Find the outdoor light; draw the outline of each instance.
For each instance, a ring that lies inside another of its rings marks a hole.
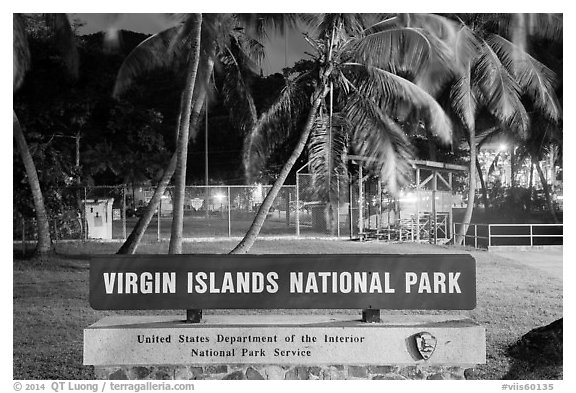
[[[508,146],[505,144],[500,144],[499,147],[499,151],[503,151],[507,150]]]
[[[409,203],[416,202],[417,198],[415,194],[413,193],[405,193],[400,199],[401,202],[407,202]]]
[[[214,197],[218,202],[222,202],[226,197],[223,193],[219,192],[215,194]]]

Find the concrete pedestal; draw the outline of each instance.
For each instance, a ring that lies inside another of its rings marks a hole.
[[[380,323],[364,323],[348,315],[208,315],[198,324],[183,324],[182,317],[160,316],[122,316],[106,317],[84,330],[84,364],[95,366],[95,377],[105,379],[376,379],[464,379],[464,370],[486,362],[485,329],[468,319],[456,316],[383,316]],[[418,349],[422,335],[428,337],[427,350]]]

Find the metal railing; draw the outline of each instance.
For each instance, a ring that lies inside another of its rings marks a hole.
[[[563,244],[563,224],[469,224],[468,228],[464,237],[464,244],[478,248],[487,248],[501,246],[554,246]],[[457,236],[457,229],[464,223],[453,223],[453,228],[454,240]]]

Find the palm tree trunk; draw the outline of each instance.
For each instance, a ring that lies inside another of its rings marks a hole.
[[[531,213],[533,196],[534,180],[534,161],[532,158],[531,163],[530,169],[529,184],[529,193],[527,209],[528,213]]]
[[[427,129],[426,130],[428,153],[428,159],[432,161],[437,161],[437,147],[433,136],[431,131]],[[415,130],[419,129],[418,128],[418,122],[416,122],[415,126]]]
[[[175,172],[177,161],[177,154],[175,151],[166,169],[162,178],[158,184],[145,212],[141,217],[127,239],[116,254],[134,254],[156,210],[167,187]],[[197,134],[199,121],[206,96],[206,91],[207,81],[212,72],[213,66],[213,59],[208,59],[206,83],[198,87],[198,93],[195,99],[190,124],[190,139],[193,139]],[[178,131],[180,128],[180,121],[182,117],[181,115],[178,122]],[[184,103],[185,101],[184,93],[181,98]]]
[[[192,33],[193,39],[188,60],[187,80],[184,92],[184,97],[185,109],[182,117],[181,126],[178,137],[177,152],[176,176],[175,185],[173,216],[169,249],[169,254],[181,254],[182,249],[183,216],[186,181],[186,172],[189,132],[193,92],[197,74],[200,55],[200,41],[202,18],[202,14],[194,14],[194,29]]]
[[[31,188],[37,223],[38,241],[35,253],[38,256],[43,257],[53,252],[53,247],[50,235],[48,215],[45,206],[42,192],[37,174],[36,168],[29,150],[26,140],[15,112],[13,112],[13,131],[15,140],[24,165],[28,181]]]
[[[469,133],[470,154],[469,177],[469,186],[467,206],[464,216],[462,224],[460,227],[456,236],[456,244],[461,245],[464,243],[465,237],[464,237],[467,232],[472,216],[474,204],[476,185],[476,159],[477,155],[476,148],[476,143],[475,130],[471,129]]]
[[[297,145],[279,175],[271,190],[269,191],[260,207],[254,220],[246,234],[240,242],[229,254],[240,254],[247,253],[253,245],[261,229],[269,211],[277,195],[284,183],[289,173],[301,154],[306,144],[313,126],[316,115],[321,102],[327,94],[328,89],[326,84],[320,84],[314,93],[315,98],[312,106],[309,112],[307,120]]]
[[[515,186],[515,170],[516,172],[515,163],[515,149],[514,145],[512,145],[510,153],[510,160],[511,176],[510,181],[511,188],[512,190]]]
[[[543,188],[545,195],[546,200],[548,207],[550,213],[554,223],[558,223],[559,221],[556,215],[554,207],[552,201],[549,186],[546,179],[537,157],[533,156],[532,158],[535,166],[539,175]]]
[[[487,190],[481,166],[479,162],[478,158],[476,158],[476,168],[479,178],[481,186],[483,196],[483,200],[485,209],[485,214],[487,214],[489,209],[488,204],[488,199]]]

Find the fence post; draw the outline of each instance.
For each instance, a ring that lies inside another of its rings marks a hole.
[[[123,193],[122,210],[123,208],[122,215],[122,229],[123,239],[127,239],[126,226],[126,186],[124,183],[123,188]]]
[[[22,251],[23,255],[25,255],[26,249],[25,229],[25,220],[26,219],[22,218]]]
[[[230,186],[228,186],[227,189],[228,208],[228,237],[231,237],[231,195]]]
[[[489,224],[488,227],[488,248],[491,247],[491,224]]]
[[[534,225],[530,224],[530,246],[533,247],[533,226]]]
[[[297,172],[296,177],[296,221],[296,236],[299,237],[300,235],[300,208],[299,187],[299,175]]]
[[[84,235],[84,241],[87,241],[88,237],[88,229],[86,215],[86,208],[87,192],[87,188],[88,187],[84,186],[84,200],[82,205],[83,211],[83,215]]]
[[[337,231],[337,237],[340,238],[340,209],[339,211],[340,203],[340,190],[339,186],[340,178],[337,174],[336,178],[337,182],[337,202],[336,211]]]
[[[477,225],[474,225],[474,240],[475,248],[478,248],[477,241],[478,237],[477,239]]]
[[[159,205],[157,209],[157,241],[160,242],[161,240],[161,213],[162,203],[162,199],[161,197]]]

